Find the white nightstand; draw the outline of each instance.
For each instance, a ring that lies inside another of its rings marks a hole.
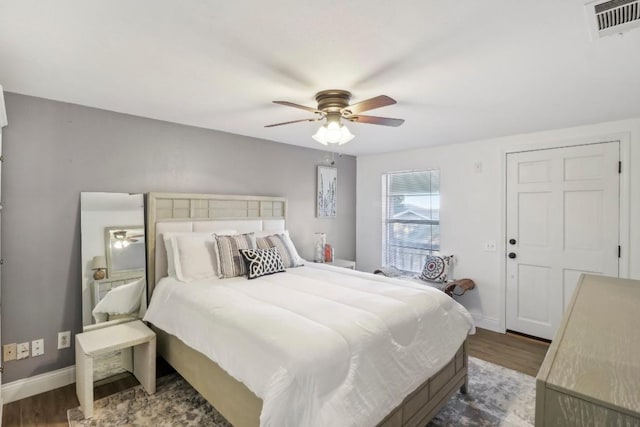
[[[106,353],[126,348],[133,347],[133,373],[147,392],[151,394],[155,393],[156,381],[155,371],[156,367],[156,334],[140,320],[130,322],[77,334],[75,339],[76,367],[76,392],[80,403],[80,407],[86,419],[93,416],[93,357]]]
[[[334,261],[332,262],[328,262],[325,264],[350,269],[355,270],[356,265],[355,261],[339,259],[334,259]]]

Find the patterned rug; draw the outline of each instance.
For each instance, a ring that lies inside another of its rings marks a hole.
[[[150,396],[139,386],[113,395],[94,402],[94,418],[85,421],[79,408],[68,409],[68,418],[70,427],[90,426],[177,426],[232,427],[225,419],[176,373],[158,379],[156,394]],[[464,395],[457,393],[431,422],[428,427],[479,426],[496,426],[507,427],[534,426],[535,381],[533,377],[474,358],[469,357],[470,379],[469,394]]]

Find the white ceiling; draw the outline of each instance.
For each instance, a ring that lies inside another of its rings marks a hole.
[[[266,124],[311,117],[304,111],[272,104],[271,100],[285,100],[315,107],[314,94],[320,90],[334,88],[351,90],[354,103],[383,93],[396,99],[399,104],[364,113],[407,120],[399,129],[366,124],[348,124],[356,138],[341,148],[344,153],[359,155],[459,142],[640,116],[640,30],[591,41],[582,0],[454,0],[352,0],[312,2],[296,0],[192,1],[166,0],[0,0],[0,83],[9,91],[308,147],[323,148],[310,138],[319,124],[301,123],[266,129]]]

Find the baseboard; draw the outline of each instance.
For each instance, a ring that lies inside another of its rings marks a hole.
[[[483,329],[487,329],[495,332],[504,333],[505,331],[500,328],[500,324],[499,319],[489,317],[482,315],[478,313],[473,313],[472,311],[471,315],[473,319],[476,326]]]
[[[4,404],[8,403],[38,394],[68,385],[75,382],[75,366],[73,365],[68,367],[38,375],[18,380],[2,385],[2,399]]]

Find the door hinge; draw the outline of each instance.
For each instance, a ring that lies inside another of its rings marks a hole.
[[[618,246],[618,258],[621,258],[621,246]]]
[[[4,366],[2,365],[0,365],[0,374],[3,373],[4,373]]]
[[[618,163],[618,173],[621,174],[622,170],[622,163],[620,160]]]

